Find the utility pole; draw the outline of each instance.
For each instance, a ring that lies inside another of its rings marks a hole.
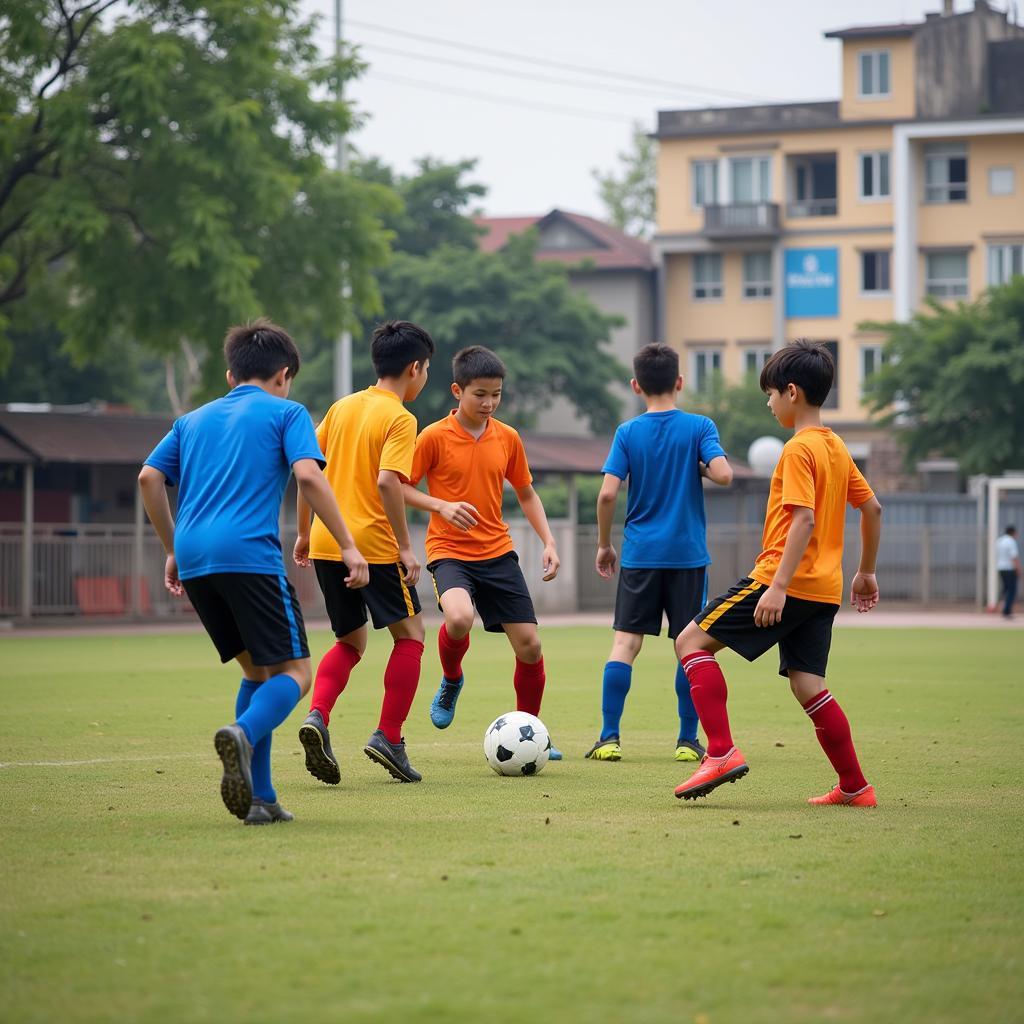
[[[334,390],[336,399],[352,394],[352,336],[347,327],[343,327],[340,335],[335,342],[334,365]],[[340,59],[342,54],[343,40],[342,0],[335,0],[334,6],[335,22],[335,56]],[[346,141],[344,132],[339,132],[336,139],[335,167],[340,172],[344,171],[346,163]],[[343,280],[343,296],[346,313],[351,293],[347,273],[347,266],[343,264],[342,270]],[[343,99],[343,80],[339,77],[337,86],[336,97],[340,103]]]

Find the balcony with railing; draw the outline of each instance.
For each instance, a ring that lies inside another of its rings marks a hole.
[[[779,213],[778,204],[766,202],[718,204],[704,206],[704,236],[713,239],[746,238],[770,238],[779,235]]]
[[[835,217],[838,211],[836,154],[803,154],[787,158],[788,199],[786,213],[787,218]]]

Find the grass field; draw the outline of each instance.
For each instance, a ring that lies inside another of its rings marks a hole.
[[[199,635],[0,639],[0,1021],[624,1021],[720,1024],[769,1021],[992,1022],[1024,1021],[1022,785],[1022,648],[1020,634],[857,629],[836,632],[830,685],[851,717],[863,764],[882,801],[878,811],[809,808],[804,801],[834,782],[811,729],[768,657],[753,667],[726,653],[734,731],[752,768],[746,779],[693,806],[671,796],[687,769],[672,762],[676,726],[670,645],[650,644],[638,663],[624,725],[624,762],[605,765],[582,760],[599,726],[599,679],[610,632],[579,627],[544,632],[549,683],[543,716],[567,759],[531,779],[499,779],[483,762],[480,739],[487,722],[512,706],[509,651],[503,639],[475,633],[458,718],[445,734],[426,720],[437,672],[432,638],[406,739],[423,784],[399,785],[363,756],[360,748],[376,723],[385,643],[376,635],[331,725],[344,779],[332,789],[305,775],[296,738],[298,711],[277,735],[274,779],[294,824],[245,829],[222,808],[211,736],[233,707],[237,673],[217,666],[206,638]],[[329,637],[311,636],[315,657]]]

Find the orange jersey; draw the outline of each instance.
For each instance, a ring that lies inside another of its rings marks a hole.
[[[377,485],[380,470],[393,470],[405,481],[411,476],[417,421],[394,393],[372,386],[334,403],[318,427],[316,435],[327,462],[324,472],[357,547],[369,563],[385,564],[398,562],[398,544],[383,507]],[[315,517],[310,536],[310,558],[341,561],[340,549],[325,526]]]
[[[750,576],[764,585],[770,585],[778,568],[790,527],[793,507],[810,507],[814,513],[814,530],[786,593],[796,598],[841,605],[843,585],[842,562],[846,503],[858,508],[873,496],[873,492],[854,463],[843,441],[827,427],[801,429],[786,444],[772,477],[762,540],[763,549]]]
[[[456,412],[452,411],[449,416],[424,428],[417,439],[411,481],[415,485],[425,477],[430,495],[450,502],[463,501],[471,503],[478,511],[478,524],[467,532],[448,523],[438,514],[431,514],[426,540],[428,563],[443,558],[477,561],[501,556],[513,549],[508,527],[502,517],[502,496],[505,479],[517,490],[531,484],[532,480],[522,440],[514,429],[490,417],[482,435],[477,440],[457,422]]]

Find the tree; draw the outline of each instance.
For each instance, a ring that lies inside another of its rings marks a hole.
[[[698,393],[688,393],[683,404],[687,410],[708,416],[716,423],[724,449],[730,457],[745,461],[750,444],[759,437],[770,436],[786,439],[790,435],[774,418],[766,407],[766,397],[760,389],[757,374],[748,372],[738,384],[726,384],[720,374],[712,375],[708,390]]]
[[[638,237],[649,237],[656,225],[656,157],[655,142],[640,125],[636,124],[633,129],[631,150],[619,152],[620,171],[603,173],[596,169],[592,173],[599,187],[599,195],[605,207],[608,218],[619,229]]]
[[[996,474],[1024,463],[1024,308],[1024,276],[1017,276],[1007,285],[989,290],[975,301],[948,307],[930,298],[927,308],[905,323],[864,323],[859,329],[885,334],[884,365],[866,384],[867,403],[886,423],[896,425],[909,464],[934,454],[956,458],[965,474]]]
[[[337,132],[353,124],[348,106],[323,97],[360,68],[352,58],[322,60],[313,41],[313,22],[299,18],[299,0],[83,0],[75,6],[43,0],[20,0],[0,17],[0,167],[0,312],[9,322],[14,308],[41,290],[52,294],[51,312],[75,357],[101,361],[114,338],[134,340],[167,358],[169,372],[181,357],[193,367],[191,384],[204,392],[223,387],[221,360],[204,358],[219,347],[226,325],[261,312],[276,317],[299,336],[316,329],[332,334],[357,311],[378,308],[373,269],[387,257],[387,237],[379,219],[398,210],[388,188],[327,170],[322,154]],[[352,302],[342,300],[341,262],[346,263]]]

